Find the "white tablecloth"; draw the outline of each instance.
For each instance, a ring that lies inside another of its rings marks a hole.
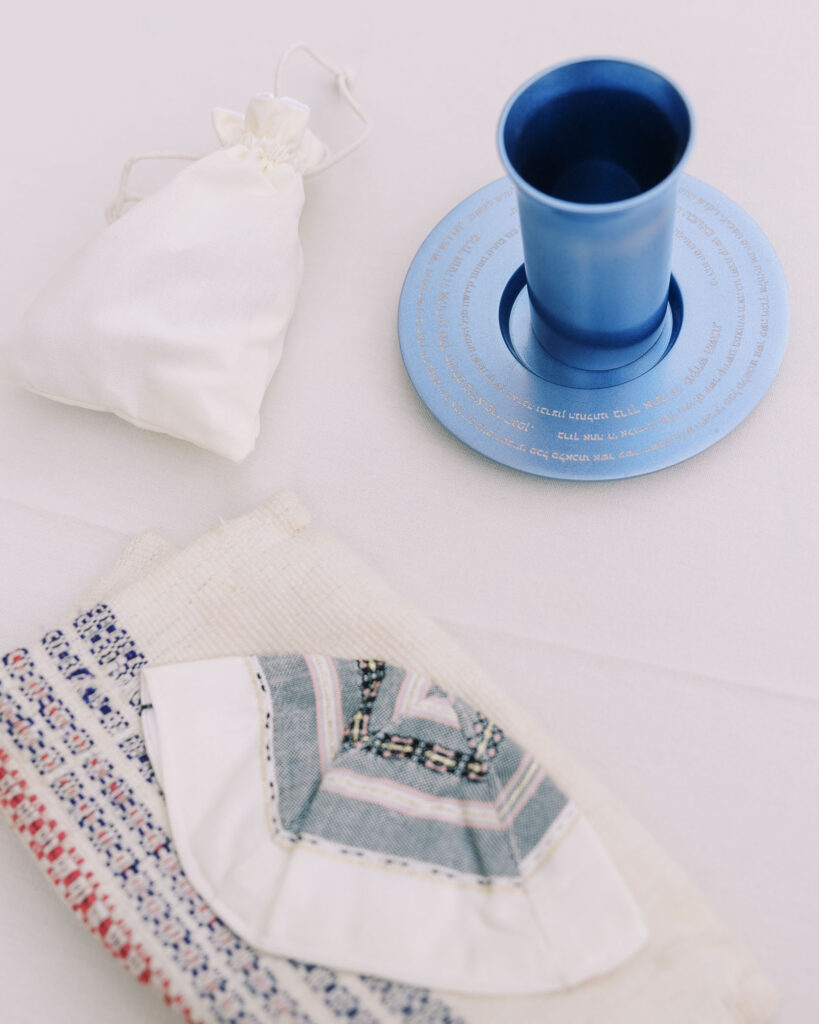
[[[95,0],[15,6],[0,40],[3,128],[0,339],[62,261],[97,229],[125,157],[150,149],[205,151],[213,146],[208,113],[215,104],[242,109],[251,94],[270,88],[277,54],[302,37],[332,60],[357,68],[357,92],[376,125],[364,149],[308,185],[302,232],[307,271],[284,359],[266,399],[259,448],[242,467],[98,413],[68,408],[0,386],[0,648],[13,647],[56,622],[134,533],[152,527],[179,544],[287,486],[313,508],[316,521],[344,539],[401,591],[452,631],[565,745],[588,763],[653,831],[752,948],[782,989],[780,1024],[810,1024],[817,1016],[819,713],[816,658],[819,492],[816,317],[817,13],[808,1],[662,4],[639,0],[566,4],[417,2],[406,6],[313,0],[297,5],[144,0],[134,7]],[[493,142],[498,113],[510,92],[534,71],[565,58],[600,52],[635,58],[663,69],[685,88],[698,116],[698,135],[688,170],[734,198],[763,226],[785,264],[792,304],[791,344],[773,389],[745,423],[710,451],[660,474],[614,483],[578,484],[530,478],[485,460],[449,436],[420,403],[403,370],[394,323],[403,274],[426,232],[459,200],[501,173]],[[173,1020],[67,914],[6,826],[0,830],[0,1016],[5,1023]],[[317,131],[341,145],[358,126],[311,63],[294,60],[287,90],[312,103]]]

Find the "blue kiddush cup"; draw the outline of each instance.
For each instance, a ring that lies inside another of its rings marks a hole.
[[[671,331],[668,301],[671,273],[670,261],[678,179],[692,142],[693,118],[687,100],[669,80],[644,65],[613,59],[586,59],[555,66],[531,78],[509,100],[501,117],[498,136],[501,158],[517,192],[533,333],[542,347],[560,362],[587,370],[609,370],[633,362]]]

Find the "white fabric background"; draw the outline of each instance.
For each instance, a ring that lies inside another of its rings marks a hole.
[[[91,0],[65,4],[17,4],[0,38],[0,85],[6,98],[0,171],[0,340],[59,263],[98,229],[125,157],[150,149],[202,151],[212,147],[211,106],[243,108],[250,95],[271,87],[276,56],[290,42],[303,37],[331,60],[357,68],[357,93],[376,124],[364,149],[307,185],[301,232],[307,271],[283,359],[264,406],[258,451],[242,466],[92,412],[62,407],[0,386],[0,646],[5,650],[54,623],[137,530],[155,527],[177,543],[289,486],[313,509],[316,522],[346,540],[396,588],[441,622],[571,750],[586,761],[652,830],[750,945],[782,989],[780,1024],[812,1024],[819,1001],[815,964],[819,893],[815,875],[819,842],[819,690],[817,660],[819,460],[815,181],[819,85],[814,51],[819,15],[810,0],[668,4],[645,0],[544,2],[386,4],[306,0],[301,6],[236,0],[228,6],[145,0],[137,6]],[[495,122],[508,94],[531,73],[560,59],[598,53],[633,57],[664,69],[687,91],[699,122],[689,171],[739,201],[767,232],[786,268],[792,303],[791,344],[773,390],[735,433],[689,463],[634,481],[582,485],[529,478],[486,461],[447,435],[419,402],[402,368],[394,321],[403,274],[426,232],[461,198],[502,173],[494,148]],[[174,1020],[123,973],[58,903],[15,836],[0,829],[0,1007],[4,1023]],[[314,105],[316,131],[339,145],[356,133],[357,123],[306,59],[287,73],[288,91]],[[144,172],[142,183],[160,182],[165,169]]]

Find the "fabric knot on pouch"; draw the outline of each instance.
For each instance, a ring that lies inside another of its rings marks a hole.
[[[222,147],[232,148],[236,157],[248,154],[259,160],[265,170],[285,164],[292,166],[301,175],[319,167],[327,157],[327,148],[307,127],[310,114],[309,107],[288,97],[278,97],[270,93],[262,93],[250,100],[245,115],[218,107],[212,113],[213,125]]]

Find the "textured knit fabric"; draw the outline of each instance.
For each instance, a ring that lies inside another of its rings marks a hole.
[[[0,670],[0,804],[61,895],[129,970],[193,1020],[225,1023],[275,1020],[462,1022],[474,1024],[751,1024],[771,1019],[772,989],[749,955],[668,858],[601,785],[571,759],[439,628],[404,602],[337,541],[311,527],[306,511],[286,493],[177,553],[153,536],[137,543],[120,566],[59,629],[9,655]],[[471,998],[438,993],[257,953],[223,925],[182,872],[138,723],[138,672],[147,665],[243,655],[249,651],[288,652],[314,650],[339,658],[380,658],[423,674],[490,716],[548,766],[550,777],[583,808],[634,896],[650,932],[646,947],[621,968],[575,988],[545,995]]]
[[[222,918],[256,948],[403,981],[470,993],[542,992],[576,984],[618,966],[642,945],[647,935],[633,901],[587,821],[532,756],[502,728],[462,700],[439,689],[430,678],[376,661],[347,661],[317,654],[224,658],[143,670],[142,719],[148,749],[167,802],[173,838],[186,874]]]

